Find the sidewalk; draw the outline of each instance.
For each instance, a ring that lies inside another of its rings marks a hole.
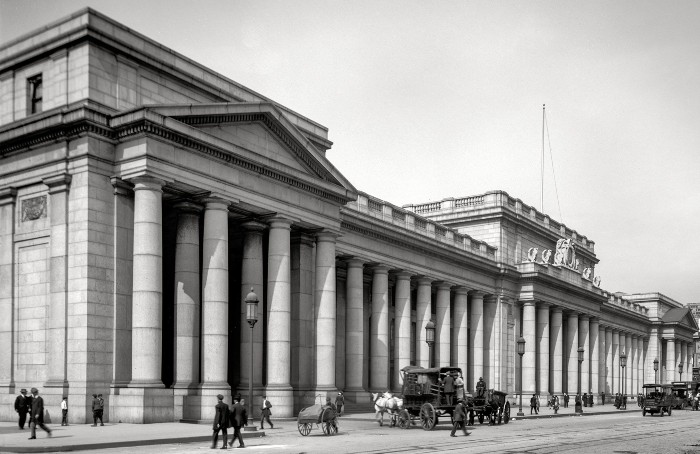
[[[545,406],[541,407],[538,415],[530,415],[529,401],[527,406],[523,405],[522,410],[525,415],[524,417],[517,417],[519,407],[516,405],[511,406],[511,416],[512,420],[540,419],[547,418],[569,416],[580,416],[575,413],[575,408],[573,404],[566,408],[561,405],[556,415],[554,410]],[[641,414],[641,409],[636,402],[632,403],[628,402],[626,410],[617,410],[612,403],[604,405],[595,405],[592,407],[583,407],[581,416],[637,412]]]
[[[37,440],[28,440],[30,429],[18,430],[16,423],[2,422],[0,426],[0,452],[30,452],[34,453],[64,451],[75,451],[163,444],[198,442],[204,444],[211,443],[211,424],[160,423],[156,424],[107,424],[103,427],[92,427],[87,424],[78,424],[65,427],[58,425],[48,425],[53,432],[52,437],[48,438],[45,432],[37,430]],[[253,432],[243,432],[244,437],[285,435],[298,434],[296,418],[281,419],[275,418],[275,429]],[[511,409],[512,421],[557,417],[575,416],[574,407],[561,408],[556,416],[548,407],[541,407],[539,415],[529,415],[529,407],[523,407],[524,417],[517,417],[518,407],[514,405]],[[628,413],[641,411],[636,405],[628,405],[627,410],[616,410],[613,405],[584,407],[582,416],[610,414],[624,412]],[[375,422],[375,413],[345,414],[340,421]]]

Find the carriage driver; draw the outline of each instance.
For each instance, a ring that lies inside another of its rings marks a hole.
[[[476,387],[476,391],[477,397],[483,397],[485,393],[486,389],[486,384],[482,377],[480,377],[477,383]]]

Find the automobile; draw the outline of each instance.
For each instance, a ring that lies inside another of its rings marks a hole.
[[[692,401],[693,397],[698,391],[699,382],[693,381],[680,381],[678,382],[672,382],[672,392],[674,396],[674,408],[683,410],[687,407],[692,407]]]
[[[675,398],[673,394],[673,388],[671,384],[643,384],[643,397],[642,414],[644,417],[648,413],[652,415],[658,412],[660,416],[663,416],[665,411],[670,417],[674,403]]]

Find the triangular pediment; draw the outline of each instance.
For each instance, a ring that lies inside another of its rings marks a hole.
[[[669,325],[680,325],[692,330],[697,331],[698,327],[697,323],[695,319],[692,315],[692,311],[686,307],[680,307],[676,308],[673,308],[669,310],[663,315],[662,320],[664,324]]]
[[[228,149],[245,155],[260,164],[277,172],[287,173],[292,179],[301,177],[311,183],[316,182],[326,187],[334,186],[345,195],[342,197],[348,201],[357,199],[357,190],[330,162],[320,150],[272,103],[221,103],[219,104],[187,105],[148,106],[149,111],[177,121],[197,130],[219,143],[229,144]]]
[[[301,159],[273,133],[257,120],[252,122],[226,123],[198,126],[199,129],[225,141],[253,152],[268,160],[280,163],[301,171],[321,177],[318,173]]]

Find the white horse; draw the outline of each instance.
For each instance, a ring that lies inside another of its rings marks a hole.
[[[375,414],[375,419],[379,419],[379,425],[383,427],[383,419],[384,413],[389,413],[391,416],[397,414],[403,405],[403,400],[394,396],[388,392],[382,394],[376,393],[371,393],[373,404],[374,402]]]

